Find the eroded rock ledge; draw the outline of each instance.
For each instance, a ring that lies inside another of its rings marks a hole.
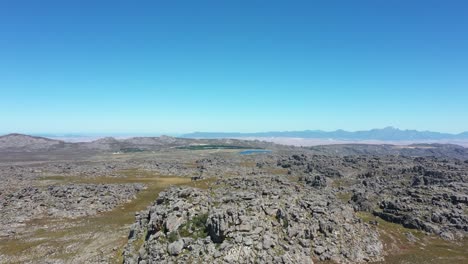
[[[326,191],[291,182],[285,177],[258,176],[246,178],[242,177],[218,180],[209,190],[175,187],[162,192],[156,202],[146,210],[137,214],[136,221],[132,226],[129,236],[129,242],[124,251],[124,263],[313,263],[313,260],[331,260],[341,263],[352,263],[382,260],[383,248],[376,231],[356,217],[351,206],[338,201],[334,195],[329,195]]]

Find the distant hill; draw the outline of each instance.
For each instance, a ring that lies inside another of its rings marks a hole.
[[[200,139],[178,138],[166,136],[154,137],[136,137],[125,139],[117,139],[110,137],[103,138],[88,142],[75,142],[75,143],[41,137],[18,134],[9,134],[0,137],[0,153],[17,153],[40,152],[48,152],[73,153],[90,151],[99,152],[127,152],[150,151],[155,151],[167,148],[176,148],[203,145],[232,146],[247,148],[270,148],[276,146],[272,143],[255,141],[250,141],[234,139]]]
[[[436,140],[468,140],[468,132],[464,132],[459,134],[452,134],[427,131],[407,130],[402,130],[391,127],[387,127],[382,129],[375,129],[364,131],[351,132],[343,130],[330,131],[330,132],[318,130],[292,131],[279,131],[250,133],[239,133],[198,132],[183,135],[184,138],[238,138],[257,137],[261,138],[270,137],[309,138],[343,140],[371,140],[394,141]]]
[[[27,151],[44,150],[49,150],[63,147],[66,143],[62,141],[58,140],[48,139],[49,138],[31,136],[20,134],[7,134],[9,135],[0,136],[0,150],[17,150],[24,151],[29,152]]]
[[[229,149],[261,148],[279,151],[289,149],[293,149],[312,152],[316,154],[327,155],[388,155],[419,156],[452,157],[462,159],[468,159],[468,148],[451,144],[423,144],[401,145],[379,144],[349,144],[327,145],[304,148],[296,148],[292,146],[279,145],[269,142],[254,140],[230,139],[204,139],[178,138],[165,136],[155,137],[137,137],[125,139],[117,139],[109,137],[89,142],[82,142],[74,143],[40,137],[18,134],[11,134],[0,137],[0,159],[9,160],[20,160],[28,155],[36,155],[39,160],[50,157],[60,158],[67,157],[79,158],[98,153],[118,152],[123,153],[149,151],[156,151],[172,149],[197,150],[218,148]]]
[[[447,157],[463,159],[468,159],[468,148],[452,144],[424,144],[398,145],[362,144],[338,144],[336,145],[326,145],[309,147],[308,149],[317,154],[328,155],[348,156],[359,155],[368,155],[379,156],[394,155],[418,157]]]

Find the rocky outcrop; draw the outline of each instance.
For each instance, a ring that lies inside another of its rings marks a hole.
[[[377,232],[369,226],[358,219],[350,206],[342,204],[332,196],[306,185],[298,185],[280,177],[263,176],[261,177],[235,178],[220,180],[209,190],[204,191],[191,188],[173,188],[162,193],[155,203],[147,210],[139,214],[130,234],[130,238],[124,253],[125,263],[168,263],[172,262],[185,263],[191,262],[202,263],[313,263],[313,260],[332,260],[339,263],[352,263],[382,259],[383,249]]]
[[[16,223],[22,223],[34,219],[48,217],[59,217],[70,218],[94,215],[100,212],[108,211],[113,209],[117,206],[134,198],[136,194],[144,188],[144,184],[71,184],[69,185],[53,185],[46,188],[36,187],[27,187],[14,192],[0,198],[1,225],[0,230],[0,235],[8,235],[7,227]],[[7,228],[3,231],[3,227]]]
[[[377,198],[371,198],[369,193],[365,192],[354,192],[351,198],[350,202],[353,206],[354,210],[357,211],[372,212],[372,211],[376,206],[374,202],[373,201]]]
[[[314,175],[316,176],[311,176],[305,177],[305,183],[313,187],[318,188],[323,188],[327,187],[327,181],[328,181],[326,177],[319,175]]]

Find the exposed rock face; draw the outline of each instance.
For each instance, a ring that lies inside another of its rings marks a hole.
[[[370,211],[384,220],[400,224],[405,227],[419,230],[438,235],[445,239],[456,239],[465,237],[468,230],[468,217],[466,204],[468,200],[466,196],[468,192],[468,170],[465,164],[456,159],[452,160],[420,157],[412,159],[400,157],[398,161],[392,161],[391,166],[384,164],[380,161],[381,165],[374,165],[372,169],[366,173],[360,175],[361,183],[351,187],[354,193],[350,201],[358,211]],[[400,162],[405,161],[405,166]]]
[[[327,178],[323,176],[317,175],[313,176],[307,177],[305,179],[306,184],[307,184],[313,187],[320,188],[325,188],[327,185]]]
[[[181,239],[178,240],[169,244],[168,247],[168,253],[173,256],[175,256],[179,255],[182,251],[184,247],[184,241]]]
[[[225,239],[228,231],[229,225],[235,224],[235,220],[232,217],[232,211],[227,212],[218,210],[216,210],[209,215],[208,220],[206,224],[207,225],[208,233],[212,241],[216,243],[222,243]]]
[[[350,201],[354,206],[355,211],[362,211],[371,212],[375,206],[372,202],[373,199],[376,199],[374,198],[370,198],[368,193],[359,192],[355,192],[352,196]]]
[[[468,217],[464,208],[460,205],[465,203],[465,196],[458,194],[468,192],[468,185],[464,184],[457,187],[451,185],[452,188],[448,187],[415,187],[409,188],[397,198],[390,198],[383,200],[380,204],[380,209],[374,211],[374,214],[385,220],[403,225],[404,227],[417,229],[432,233],[437,234],[446,239],[455,238],[463,238],[468,230]],[[461,190],[453,195],[454,189]]]
[[[458,239],[466,236],[468,229],[468,167],[466,163],[456,159],[427,157],[373,156],[346,156],[342,158],[302,154],[278,159],[277,166],[290,169],[290,174],[297,175],[307,184],[316,188],[323,188],[331,184],[336,186],[328,189],[331,193],[349,195],[349,203],[357,211],[371,212],[382,219],[402,225],[406,227],[438,235],[446,239]],[[334,170],[338,171],[339,178],[334,177],[334,173],[326,173]]]
[[[320,260],[331,260],[342,263],[350,263],[382,259],[382,245],[376,231],[358,219],[350,206],[342,204],[333,197],[315,188],[292,183],[283,177],[266,177],[232,178],[217,181],[212,189],[204,191],[191,188],[174,188],[162,193],[153,206],[138,215],[136,223],[132,227],[129,242],[124,253],[126,263],[168,263],[172,262],[223,263],[313,263],[313,259]],[[141,248],[134,248],[142,239],[144,243]]]

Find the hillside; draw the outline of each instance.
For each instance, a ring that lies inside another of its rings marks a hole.
[[[9,135],[0,136],[0,150],[5,151],[11,150],[16,151],[26,151],[49,150],[54,149],[61,148],[65,146],[65,142],[57,140],[47,139],[49,138],[31,136],[20,134],[7,134]]]

